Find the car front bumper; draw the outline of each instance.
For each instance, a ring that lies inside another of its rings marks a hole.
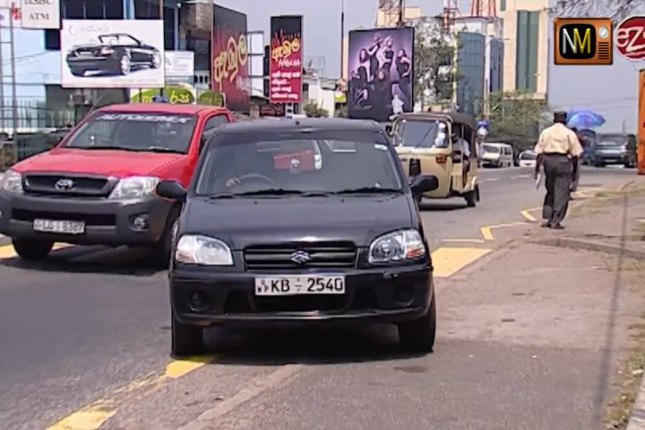
[[[614,153],[610,154],[594,154],[593,159],[594,163],[611,164],[620,164],[631,163],[635,162],[635,155],[627,153]]]
[[[113,201],[103,198],[69,198],[37,196],[0,192],[0,234],[15,238],[41,239],[83,245],[107,245],[111,246],[128,245],[132,246],[154,244],[161,239],[172,204],[158,197],[124,201]],[[43,233],[33,230],[33,219],[73,221],[83,221],[85,225],[85,232],[81,234]],[[147,228],[135,228],[132,221],[139,216],[147,218]]]
[[[428,311],[434,290],[431,268],[428,264],[374,269],[344,271],[346,289],[344,294],[259,297],[255,295],[254,282],[255,274],[246,272],[240,273],[221,271],[175,269],[170,273],[170,284],[171,302],[175,318],[182,323],[201,326],[217,324],[257,327],[258,323],[316,324],[373,322],[396,323],[419,318]],[[201,306],[196,307],[193,298],[199,294]]]

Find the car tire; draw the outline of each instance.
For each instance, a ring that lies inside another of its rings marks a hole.
[[[152,249],[152,256],[154,264],[161,269],[166,269],[169,267],[173,244],[173,239],[180,212],[180,206],[176,206],[171,209],[162,235],[159,241]]]
[[[626,162],[625,164],[624,162],[624,167],[627,168],[631,168],[635,167],[635,164],[631,162]]]
[[[12,244],[16,252],[22,259],[30,261],[36,261],[46,259],[52,249],[54,244],[52,241],[48,241],[31,239],[17,239],[12,239]]]
[[[476,207],[476,206],[478,199],[478,194],[477,189],[473,189],[473,190],[464,194],[464,197],[466,201],[467,207]]]
[[[399,341],[401,345],[406,351],[414,353],[425,353],[433,351],[436,334],[436,304],[433,292],[431,303],[427,313],[420,318],[415,320],[399,324],[398,329],[399,337]]]
[[[202,327],[185,324],[178,322],[173,313],[171,315],[171,356],[177,358],[192,356],[202,353],[204,348],[203,329]]]
[[[117,63],[116,66],[118,74],[123,75],[123,76],[128,75],[131,71],[132,66],[130,57],[127,53],[123,53],[119,58]]]
[[[78,77],[84,77],[86,72],[86,70],[81,68],[70,68],[70,71],[73,76]]]

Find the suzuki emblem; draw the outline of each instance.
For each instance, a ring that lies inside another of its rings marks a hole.
[[[299,250],[291,254],[291,259],[294,263],[301,264],[301,265],[306,263],[307,262],[311,259],[310,255],[306,252],[301,250]]]

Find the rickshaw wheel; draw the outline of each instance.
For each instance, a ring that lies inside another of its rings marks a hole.
[[[479,202],[479,192],[478,187],[474,187],[476,188],[469,192],[464,194],[464,197],[466,201],[467,207],[475,207],[477,202],[478,200]]]

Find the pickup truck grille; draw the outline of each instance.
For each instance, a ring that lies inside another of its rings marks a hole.
[[[262,245],[249,247],[244,250],[244,259],[247,271],[295,270],[313,268],[328,269],[340,269],[355,268],[357,252],[355,245],[350,242],[322,242],[318,243],[271,245]],[[306,258],[298,258],[304,256]]]
[[[116,183],[116,181],[112,181],[105,177],[93,176],[59,175],[61,174],[27,174],[24,179],[24,188],[25,192],[31,194],[69,196],[78,196],[107,197]]]

